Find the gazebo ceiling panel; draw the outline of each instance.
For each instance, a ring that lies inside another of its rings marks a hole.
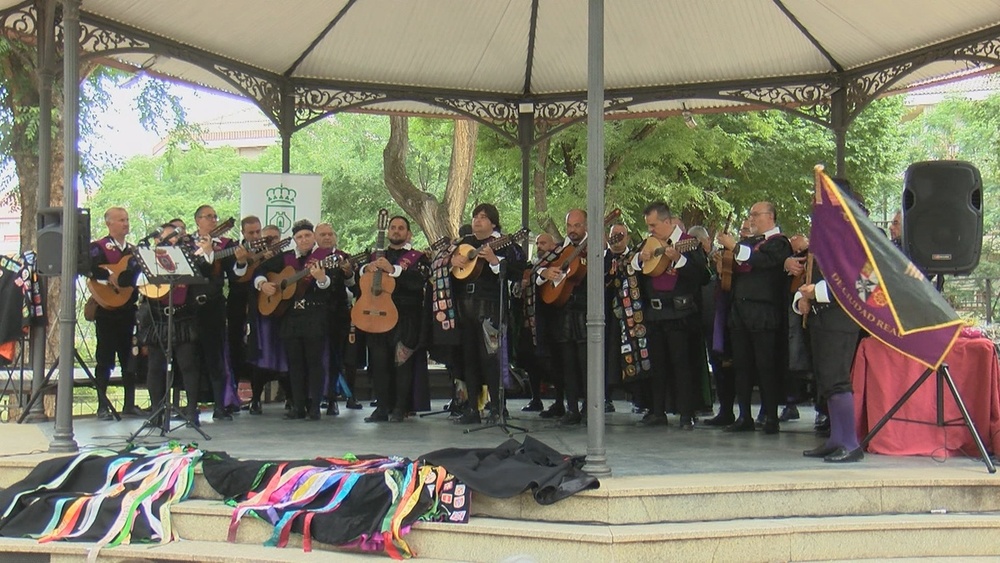
[[[423,101],[401,106],[426,108],[434,96],[501,101],[584,100],[587,87],[587,3],[583,0],[539,0],[534,20],[532,0],[273,0],[170,0],[83,0],[81,17],[86,26],[105,19],[126,30],[161,38],[160,56],[123,54],[121,44],[109,55],[134,63],[153,73],[232,91],[234,86],[208,72],[170,58],[191,55],[205,65],[214,56],[245,74],[232,80],[252,82],[254,73],[276,85],[280,76],[308,81],[308,87],[332,91],[346,87],[354,98],[367,88],[393,100],[412,97]],[[1000,0],[612,0],[605,4],[605,88],[627,97],[631,91],[642,96],[643,103],[675,98],[687,87],[691,97],[704,98],[718,84],[752,86],[760,97],[797,105],[794,87],[828,82],[838,73],[891,65],[889,61],[941,43],[987,30],[993,43],[976,54],[1000,61]],[[970,62],[935,62],[903,75],[875,76],[866,92],[876,94],[887,80],[896,89],[970,70]],[[767,90],[771,87],[788,87],[791,96]],[[19,5],[13,0],[0,0],[0,9]],[[697,110],[703,103],[691,100],[687,106]]]

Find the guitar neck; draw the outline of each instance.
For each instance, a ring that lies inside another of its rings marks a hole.
[[[287,287],[299,281],[310,274],[312,266],[306,266],[305,268],[297,271],[283,281],[283,287]],[[333,255],[331,255],[317,262],[320,267],[329,268],[335,264],[337,258]]]

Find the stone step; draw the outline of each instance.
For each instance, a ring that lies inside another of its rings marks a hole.
[[[997,513],[891,514],[871,516],[748,518],[729,521],[614,525],[544,522],[473,517],[469,524],[419,523],[405,539],[419,558],[467,561],[492,561],[518,559],[529,561],[735,561],[812,560],[944,556],[979,556],[1000,555],[1000,520]],[[195,500],[181,504],[173,510],[175,530],[184,538],[204,542],[225,542],[232,510],[213,501]],[[271,535],[271,526],[259,520],[246,518],[240,522],[236,542],[242,544],[262,545]],[[301,536],[293,536],[286,550],[301,552]],[[314,541],[313,550],[337,550]]]
[[[1000,495],[996,494],[997,478],[974,464],[932,468],[901,468],[890,473],[865,470],[863,465],[835,471],[787,471],[748,473],[715,473],[613,478],[602,481],[601,488],[579,493],[552,505],[539,505],[529,493],[505,499],[475,494],[472,503],[473,516],[544,522],[590,523],[614,525],[697,522],[760,518],[851,516],[891,514],[924,514],[940,510],[968,513],[1000,512]],[[0,489],[24,477],[39,462],[51,453],[0,459]],[[222,500],[196,468],[196,477],[190,499]]]

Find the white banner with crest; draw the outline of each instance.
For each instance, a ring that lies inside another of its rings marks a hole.
[[[317,174],[285,174],[241,173],[241,217],[254,214],[261,219],[262,226],[274,225],[281,229],[282,236],[290,236],[292,226],[296,220],[307,219],[315,225],[320,221],[322,177]]]

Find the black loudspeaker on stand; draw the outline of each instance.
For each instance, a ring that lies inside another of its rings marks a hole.
[[[971,273],[979,264],[983,235],[983,187],[980,172],[973,164],[960,161],[928,161],[911,164],[906,171],[902,200],[903,252],[926,274],[944,274],[959,275]]]
[[[63,241],[63,208],[49,207],[39,209],[37,216],[37,270],[40,275],[50,276],[61,275],[62,271]],[[91,236],[91,221],[90,210],[86,208],[77,208],[77,227],[76,232],[77,244],[76,275],[90,275],[90,264],[89,251]]]

